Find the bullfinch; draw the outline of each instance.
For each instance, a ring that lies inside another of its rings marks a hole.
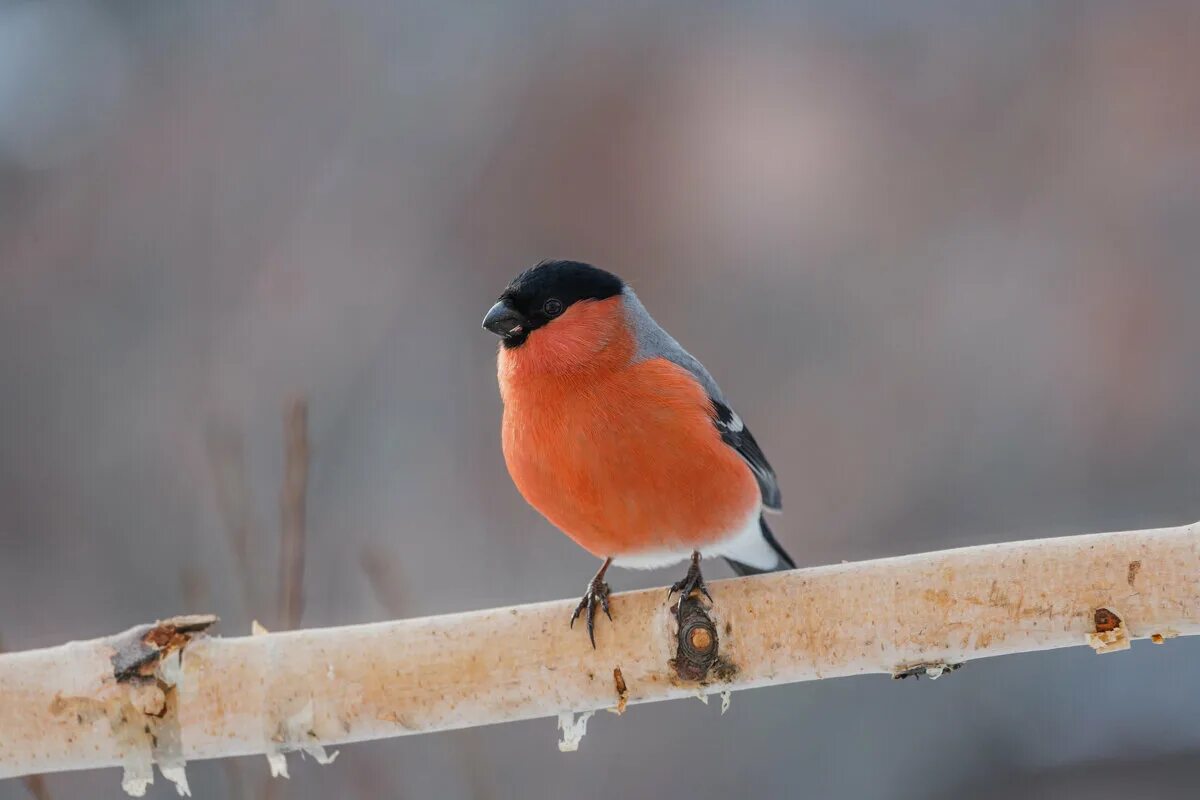
[[[742,575],[792,568],[796,564],[771,533],[762,512],[781,509],[781,494],[774,471],[751,433],[706,368],[655,322],[631,288],[615,275],[585,263],[555,260],[538,264],[513,278],[483,319],[483,328],[499,336],[498,379],[503,404],[502,447],[508,471],[522,496],[551,523],[603,562],[570,619],[571,626],[583,612],[592,646],[597,605],[609,616],[609,587],[604,578],[609,567],[654,568],[691,560],[686,576],[670,588],[685,597],[697,590],[711,599],[699,568],[702,556],[722,556]]]

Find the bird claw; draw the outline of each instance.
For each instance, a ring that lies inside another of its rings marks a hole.
[[[590,642],[595,650],[594,623],[597,601],[605,615],[612,621],[609,605],[610,588],[600,575],[592,579],[587,590],[575,609],[570,621],[570,627],[573,628],[574,623],[586,609],[585,620]]]
[[[680,602],[677,608],[677,619],[682,622],[683,610],[683,600],[690,596],[693,592],[698,591],[711,603],[713,600],[701,573],[699,553],[693,553],[691,564],[685,577],[672,585],[668,591],[668,598],[676,592],[680,593]]]

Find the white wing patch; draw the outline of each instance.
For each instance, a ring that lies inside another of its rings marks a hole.
[[[760,487],[764,508],[771,511],[778,511],[781,507],[781,495],[774,471],[751,433],[745,426],[742,420],[728,405],[716,398],[710,397],[715,414],[714,423],[725,443],[736,450],[751,470]]]

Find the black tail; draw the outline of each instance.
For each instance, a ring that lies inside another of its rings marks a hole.
[[[741,576],[759,574],[796,568],[795,562],[776,540],[766,522],[764,517],[760,516],[760,527],[765,540],[779,557],[779,562],[773,569],[761,569],[729,558],[725,559],[736,573]]]

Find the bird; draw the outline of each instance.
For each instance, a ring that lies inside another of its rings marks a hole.
[[[646,570],[688,561],[687,574],[668,589],[684,598],[698,592],[713,602],[700,569],[702,557],[723,556],[738,575],[747,575],[793,568],[796,564],[772,533],[763,512],[781,510],[781,494],[776,474],[749,428],[734,410],[709,371],[654,320],[631,287],[616,275],[581,261],[545,260],[515,276],[483,318],[483,328],[498,336],[497,377],[503,406],[501,440],[505,464],[518,491],[542,516],[602,562],[570,619],[571,628],[583,613],[593,649],[597,607],[611,620],[606,574],[610,566]]]

